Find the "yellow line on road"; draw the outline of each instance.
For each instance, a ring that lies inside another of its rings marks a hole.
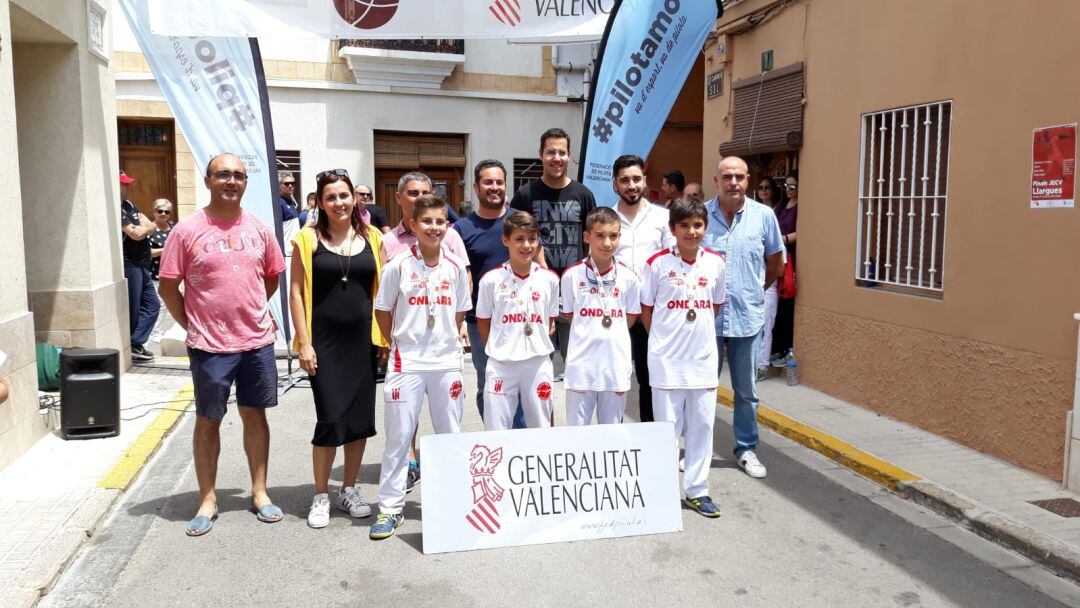
[[[149,459],[156,451],[165,437],[189,406],[194,402],[193,383],[189,380],[169,403],[163,404],[164,409],[156,417],[97,484],[99,488],[126,490]]]
[[[900,482],[920,480],[919,476],[869,453],[853,445],[765,406],[758,406],[758,418],[760,423],[780,434],[820,453],[835,461],[839,464],[856,472],[889,489],[896,490]],[[717,391],[717,402],[729,408],[733,408],[734,393],[725,387],[719,387]]]

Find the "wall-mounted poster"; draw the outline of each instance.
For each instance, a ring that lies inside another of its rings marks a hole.
[[[1075,206],[1074,185],[1076,150],[1076,131],[1077,123],[1034,129],[1032,153],[1031,208],[1071,208]]]

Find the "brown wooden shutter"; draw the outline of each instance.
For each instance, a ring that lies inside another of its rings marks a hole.
[[[803,65],[801,62],[733,83],[734,105],[733,136],[731,140],[720,145],[719,149],[722,155],[747,155],[798,150],[802,143],[803,101],[804,78]]]
[[[464,135],[419,135],[403,133],[375,133],[374,139],[375,168],[419,169],[423,167],[439,167],[460,168],[466,165]]]

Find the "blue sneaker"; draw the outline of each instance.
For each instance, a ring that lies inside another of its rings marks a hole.
[[[710,518],[717,518],[721,516],[720,511],[708,495],[696,498],[685,498],[683,503],[703,516]]]
[[[418,461],[410,461],[407,477],[406,493],[410,493],[414,488],[414,486],[420,482],[421,475],[420,474],[420,467]]]
[[[369,538],[373,540],[382,540],[394,535],[396,528],[400,526],[404,521],[404,516],[401,514],[392,514],[380,513],[375,522],[370,529]]]

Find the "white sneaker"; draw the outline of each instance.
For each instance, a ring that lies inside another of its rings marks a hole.
[[[330,502],[328,493],[321,493],[314,496],[307,519],[309,527],[317,529],[326,527],[329,523],[330,509]]]
[[[351,517],[356,518],[363,518],[368,517],[372,514],[372,510],[371,506],[363,501],[355,487],[344,487],[338,494],[335,506],[340,510],[348,512]]]
[[[740,455],[737,460],[738,466],[751,477],[758,479],[766,477],[767,473],[766,467],[759,461],[754,451],[748,450]]]

